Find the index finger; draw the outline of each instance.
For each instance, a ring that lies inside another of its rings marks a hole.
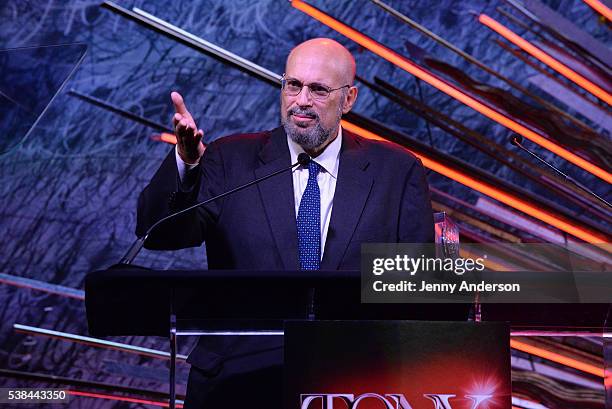
[[[171,98],[176,112],[182,115],[189,115],[189,113],[185,105],[184,101],[182,97],[178,92],[174,91],[171,94]]]

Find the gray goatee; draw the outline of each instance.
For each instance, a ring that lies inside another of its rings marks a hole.
[[[330,137],[332,132],[335,127],[329,129],[322,127],[319,116],[315,111],[307,108],[294,107],[288,110],[286,118],[282,118],[281,122],[287,135],[295,142],[301,146],[304,150],[313,150],[324,144]],[[289,117],[296,114],[306,116],[313,118],[316,122],[315,126],[310,128],[301,127],[295,123],[289,121]],[[337,123],[339,123],[342,113],[342,104],[339,104],[337,115]]]

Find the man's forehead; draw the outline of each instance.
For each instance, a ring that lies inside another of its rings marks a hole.
[[[293,78],[307,82],[315,82],[325,84],[341,80],[345,73],[343,72],[342,65],[336,61],[320,56],[309,54],[296,54],[289,55],[285,72],[287,77]]]

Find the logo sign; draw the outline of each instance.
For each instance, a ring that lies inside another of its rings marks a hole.
[[[381,409],[412,409],[411,405],[403,394],[389,394],[365,393],[359,395],[344,393],[336,393],[332,394],[320,393],[300,394],[300,409],[312,409],[316,408],[329,409],[359,409],[361,403],[367,403],[372,406],[372,402],[378,402]],[[445,394],[427,393],[422,396],[432,402],[432,409],[458,409],[452,405],[452,400],[458,397],[454,394]],[[493,395],[464,395],[471,403],[470,409],[484,409],[483,403],[493,398]]]
[[[284,395],[282,407],[290,409],[510,409],[512,405],[510,351],[510,333],[508,323],[388,320],[341,321],[285,321]]]

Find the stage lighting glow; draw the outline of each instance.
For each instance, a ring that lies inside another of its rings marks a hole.
[[[168,402],[155,401],[144,399],[132,398],[124,396],[88,392],[72,390],[68,390],[66,394],[73,396],[88,397],[92,398],[112,400],[116,401],[133,403],[163,407],[169,407]],[[183,405],[177,403],[176,408],[182,408]]]
[[[599,13],[608,19],[608,21],[612,21],[612,10],[605,5],[601,2],[597,0],[584,0],[584,2],[594,9]]]
[[[510,344],[511,348],[537,356],[578,370],[604,378],[604,368],[600,367],[562,355],[552,351],[525,343],[511,338]]]
[[[459,89],[447,83],[432,73],[418,66],[411,61],[367,36],[333,18],[312,6],[300,0],[292,0],[292,6],[342,34],[353,41],[422,80],[504,126],[562,157],[572,163],[612,184],[612,174],[549,140],[543,136],[517,122],[459,90]]]
[[[610,105],[612,105],[612,96],[600,87],[568,67],[548,54],[515,33],[500,23],[485,14],[479,15],[479,21],[486,26],[525,51],[540,61],[575,83],[592,94],[596,96]]]
[[[598,234],[585,229],[570,222],[561,219],[544,211],[501,190],[492,185],[480,181],[458,170],[454,169],[442,164],[427,156],[407,149],[421,160],[424,166],[452,179],[462,184],[497,200],[505,204],[562,230],[589,243],[605,243],[606,239]],[[381,140],[385,140],[384,138],[372,132],[357,126],[347,121],[341,120],[342,127],[347,130],[368,139]]]

